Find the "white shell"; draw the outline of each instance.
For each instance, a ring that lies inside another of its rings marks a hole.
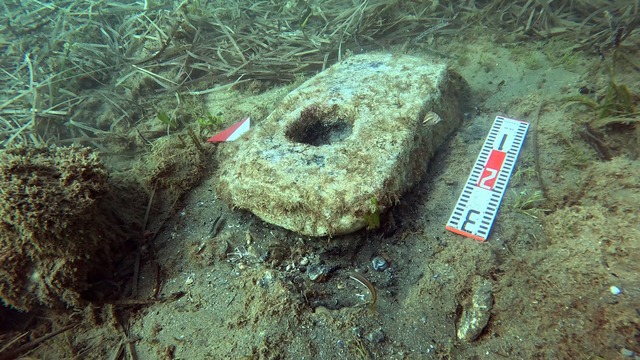
[[[438,124],[442,119],[437,113],[430,111],[432,112],[427,113],[423,121],[423,124],[427,124],[431,123],[434,124]]]

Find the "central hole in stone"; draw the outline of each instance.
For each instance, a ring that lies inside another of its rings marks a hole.
[[[335,107],[331,108],[325,108],[313,105],[304,109],[301,113],[300,118],[289,126],[285,134],[290,141],[317,146],[327,145],[341,141],[347,138],[352,133],[352,124],[348,121],[337,114]]]

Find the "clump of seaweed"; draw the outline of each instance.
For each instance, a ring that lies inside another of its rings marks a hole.
[[[602,119],[613,118],[618,118],[629,117],[637,115],[635,103],[637,102],[637,95],[631,93],[626,85],[616,83],[612,76],[609,81],[604,95],[599,97],[592,97],[585,95],[581,95],[566,97],[563,101],[578,103],[584,105],[591,110],[597,113],[597,121],[601,123],[607,123]]]
[[[570,103],[578,103],[587,107],[592,113],[591,119],[587,120],[585,127],[585,137],[591,139],[600,148],[599,152],[607,152],[603,148],[603,143],[594,132],[608,127],[614,125],[630,128],[635,132],[636,140],[637,144],[640,145],[640,113],[637,109],[637,105],[640,100],[640,96],[631,92],[626,85],[615,82],[612,74],[603,95],[591,97],[586,95],[570,96],[563,100]]]
[[[541,190],[537,190],[533,192],[528,192],[525,190],[518,192],[512,190],[515,199],[513,207],[516,211],[521,213],[532,217],[538,219],[538,214],[547,210],[541,208],[540,206],[544,203],[545,199]]]

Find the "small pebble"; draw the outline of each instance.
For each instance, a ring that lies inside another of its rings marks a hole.
[[[312,264],[307,267],[306,273],[310,280],[317,282],[322,282],[326,280],[327,276],[332,269],[332,267],[325,265],[320,265]]]
[[[626,348],[622,348],[621,350],[621,354],[626,357],[633,357],[635,356],[635,352]]]
[[[610,292],[614,295],[618,295],[622,293],[622,290],[619,288],[615,286],[611,286],[610,288]]]
[[[384,333],[381,329],[378,329],[366,335],[367,340],[372,343],[379,343],[383,342],[385,338],[385,334]]]
[[[300,260],[300,264],[301,266],[305,266],[309,264],[309,258],[305,256],[306,257],[304,257]]]
[[[382,271],[386,270],[389,266],[389,265],[388,261],[384,258],[380,256],[377,256],[372,259],[372,267],[377,271]]]
[[[358,327],[353,327],[351,330],[352,334],[358,338],[361,338],[362,336],[362,328]]]
[[[493,303],[492,283],[486,279],[477,279],[473,284],[474,289],[471,299],[471,304],[464,306],[458,324],[457,335],[459,339],[469,342],[474,341],[482,332],[484,328],[488,323],[491,315],[491,311]]]
[[[263,275],[259,282],[259,285],[264,288],[268,288],[274,281],[275,279],[273,273],[270,271],[266,271]]]

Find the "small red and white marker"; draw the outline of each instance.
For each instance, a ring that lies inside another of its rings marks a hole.
[[[215,143],[233,141],[235,140],[248,131],[250,127],[250,117],[245,117],[245,118],[217,134],[208,139],[207,142]]]

